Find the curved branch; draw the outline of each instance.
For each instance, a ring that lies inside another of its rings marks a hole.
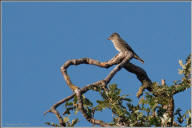
[[[103,63],[92,59],[86,58],[79,59],[75,60],[67,61],[61,68],[61,72],[62,72],[66,82],[69,87],[76,93],[78,100],[78,102],[81,112],[87,121],[88,121],[93,124],[96,124],[102,126],[110,126],[109,124],[102,122],[104,121],[94,119],[94,118],[89,116],[83,106],[83,103],[81,97],[81,91],[78,87],[73,84],[72,83],[68,75],[67,74],[67,68],[71,65],[85,64],[92,64],[103,67],[107,67],[114,64],[115,62],[116,64],[118,60],[122,60],[120,59],[124,58],[122,62],[117,65],[109,74],[105,79],[97,82],[97,84],[101,84],[105,89],[106,87],[106,86],[117,72],[132,58],[133,54],[132,54],[125,52],[125,54],[119,54],[110,61],[106,62]],[[84,88],[83,92],[87,91],[88,88]],[[56,113],[55,113],[56,115],[58,114]],[[114,61],[115,59],[116,61]],[[59,105],[58,103],[57,105]],[[54,108],[53,110],[55,110]]]
[[[88,58],[83,58],[79,59],[69,60],[61,67],[61,71],[67,84],[75,93],[68,97],[63,99],[52,106],[51,109],[44,113],[50,112],[54,113],[58,119],[61,126],[64,126],[63,120],[59,113],[56,109],[58,106],[71,99],[76,95],[81,95],[89,90],[93,87],[102,87],[105,89],[107,89],[107,85],[116,73],[123,67],[130,72],[136,74],[138,79],[144,84],[144,80],[147,81],[149,82],[147,83],[151,83],[151,81],[148,77],[145,71],[141,68],[135,65],[130,63],[129,61],[132,57],[132,54],[128,53],[124,53],[126,54],[118,54],[110,60],[106,62],[99,62],[99,61]],[[91,84],[86,85],[86,86],[81,89],[73,84],[72,83],[67,73],[67,68],[72,65],[78,65],[80,64],[89,64],[94,65],[105,68],[108,68],[116,64],[118,64],[107,76],[104,80],[101,80]],[[110,125],[100,120],[97,120],[88,116],[86,111],[84,110],[82,101],[80,97],[78,98],[80,109],[82,113],[87,120],[93,124],[97,124],[101,126],[110,126]],[[148,88],[149,90],[149,85]]]
[[[110,60],[106,62],[100,62],[96,60],[88,58],[84,58],[78,59],[68,60],[65,64],[60,67],[62,68],[60,68],[66,82],[69,87],[73,90],[78,89],[78,87],[73,84],[72,83],[69,76],[68,76],[67,72],[67,68],[72,65],[86,64],[95,65],[100,67],[107,68],[111,67],[111,66],[121,62],[121,60],[125,57],[121,54],[118,54]]]
[[[137,93],[137,97],[139,98],[143,93],[144,89],[149,89],[147,90],[151,91],[153,90],[152,85],[152,83],[150,79],[144,69],[142,69],[142,68],[131,63],[126,63],[126,65],[124,67],[126,70],[130,72],[135,74],[140,82],[142,83],[142,86],[140,87],[138,92]]]
[[[123,67],[124,67],[125,64],[131,59],[132,55],[128,54],[124,54],[127,55],[125,57],[120,64],[117,65],[110,73],[104,80],[106,81],[106,84],[108,84],[115,74]]]
[[[135,74],[142,84],[145,82],[143,81],[146,81],[150,83],[152,83],[150,79],[144,69],[142,69],[142,68],[131,63],[127,63],[124,67],[126,70],[130,72]]]

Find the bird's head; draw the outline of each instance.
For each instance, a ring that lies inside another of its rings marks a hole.
[[[119,34],[115,32],[116,33],[114,33],[107,39],[112,41],[115,40],[116,40],[120,38],[120,35]]]

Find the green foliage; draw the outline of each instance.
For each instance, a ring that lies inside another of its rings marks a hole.
[[[110,85],[109,88],[108,92],[101,90],[99,91],[103,99],[104,100],[97,100],[98,105],[96,105],[93,109],[100,111],[101,111],[106,108],[107,108],[111,109],[114,114],[120,116],[125,116],[123,115],[127,114],[125,107],[122,105],[123,101],[131,102],[129,101],[131,101],[128,97],[127,99],[127,95],[120,96],[120,94],[121,90],[117,88],[117,85],[113,84],[114,85]]]
[[[174,85],[183,85],[181,86],[172,86],[171,89],[175,91],[173,92],[179,92],[184,91],[191,86],[191,70],[192,72],[191,63],[191,55],[189,55],[186,60],[185,64],[183,64],[182,60],[179,60],[179,63],[181,67],[182,68],[178,70],[179,74],[183,75],[183,76],[182,80],[176,81],[175,80]]]

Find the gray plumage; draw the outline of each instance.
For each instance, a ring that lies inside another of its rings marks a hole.
[[[114,45],[115,49],[118,51],[122,53],[126,51],[129,51],[133,53],[133,58],[137,59],[138,60],[143,63],[145,62],[132,50],[132,49],[120,36],[118,33],[114,33],[107,39],[111,40]]]

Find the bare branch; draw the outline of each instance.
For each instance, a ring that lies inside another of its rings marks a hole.
[[[131,63],[126,63],[126,65],[124,67],[126,70],[130,72],[135,74],[140,82],[142,83],[142,85],[139,90],[137,94],[138,99],[143,93],[144,89],[149,89],[147,90],[152,91],[153,87],[152,89],[152,83],[150,79],[144,69],[142,69],[142,68]]]
[[[60,114],[56,109],[58,106],[67,101],[71,99],[76,95],[74,94],[72,95],[67,97],[61,100],[55,104],[50,108],[51,109],[45,112],[44,113],[45,116],[48,112],[50,112],[54,113],[59,121],[59,123],[61,126],[65,126],[65,122],[64,124],[63,119]]]
[[[132,55],[128,54],[124,54],[126,55],[122,62],[115,67],[104,80],[106,81],[106,84],[108,84],[113,77],[125,64],[131,59]]]
[[[72,83],[69,76],[68,76],[67,72],[67,68],[71,65],[87,64],[95,65],[101,67],[105,68],[109,68],[111,66],[120,62],[120,60],[121,60],[125,57],[120,54],[119,54],[117,55],[113,58],[110,60],[106,62],[99,62],[99,61],[88,58],[84,58],[78,59],[69,60],[62,66],[61,67],[61,71],[68,86],[73,90],[77,89],[78,87],[73,84]]]
[[[150,86],[151,82],[146,73],[143,69],[133,64],[129,63],[129,61],[132,57],[132,54],[128,53],[124,53],[126,54],[118,54],[110,60],[106,62],[99,62],[99,61],[88,58],[84,58],[78,59],[69,60],[61,67],[61,71],[68,86],[74,91],[78,90],[76,93],[77,96],[79,96],[78,99],[80,109],[83,115],[87,120],[93,124],[97,124],[101,126],[110,126],[109,124],[102,122],[104,121],[94,119],[94,118],[88,116],[87,113],[84,108],[83,105],[82,99],[80,98],[83,93],[84,93],[91,89],[89,88],[96,87],[102,87],[105,89],[107,89],[107,85],[116,73],[123,67],[130,72],[136,74],[138,79],[142,82],[143,86],[141,87],[143,88],[142,91],[143,93],[143,89],[146,88],[149,90],[151,90]],[[79,87],[73,84],[72,83],[67,73],[67,68],[72,65],[78,65],[80,64],[88,64],[95,65],[100,67],[107,68],[116,64],[118,64],[107,76],[104,80],[101,80],[91,84],[86,85],[86,86],[81,89],[79,89]],[[58,119],[61,126],[64,126],[63,120],[59,113],[56,109],[58,106],[71,99],[75,96],[75,93],[66,98],[63,99],[52,106],[51,109],[44,113],[50,112],[54,113]],[[147,84],[145,84],[146,82],[147,80]]]

